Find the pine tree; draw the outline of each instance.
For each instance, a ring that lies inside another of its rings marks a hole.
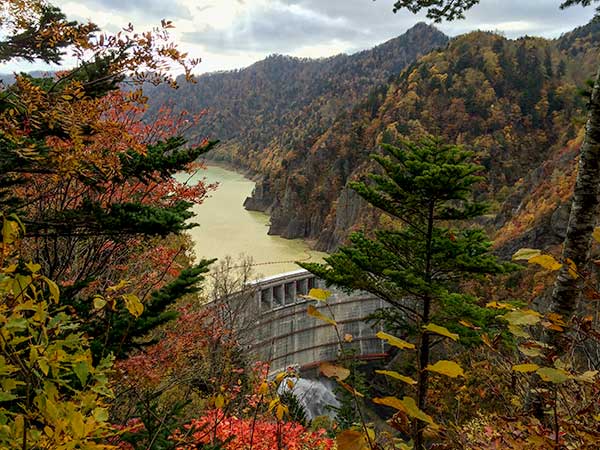
[[[468,339],[472,337],[472,330],[459,324],[459,320],[468,321],[475,325],[486,326],[493,315],[477,305],[476,299],[459,291],[459,281],[475,276],[502,273],[513,268],[511,264],[502,264],[490,252],[490,243],[482,230],[475,228],[459,228],[460,224],[483,214],[487,206],[471,199],[471,190],[482,178],[479,174],[483,167],[471,163],[472,153],[454,145],[445,144],[439,138],[426,138],[416,142],[403,141],[400,147],[382,145],[387,155],[372,155],[384,172],[369,175],[371,182],[354,182],[349,185],[368,202],[390,216],[397,224],[386,229],[377,230],[371,238],[363,232],[353,234],[348,245],[326,259],[327,264],[300,264],[328,282],[342,287],[370,292],[387,301],[391,308],[380,313],[388,328],[407,335],[407,323],[412,329],[417,349],[417,406],[422,410],[427,410],[428,376],[427,367],[431,361],[432,333],[423,327],[432,324],[445,326]],[[422,429],[418,424],[415,428],[415,448],[422,449]]]
[[[166,61],[188,64],[186,58],[174,47],[167,54],[155,50],[168,35],[145,37],[130,30],[117,39],[102,35],[93,23],[81,24],[67,20],[64,14],[45,0],[8,1],[0,7],[0,63],[19,59],[60,63],[67,47],[82,53],[79,67],[51,76],[35,77],[25,74],[17,75],[15,83],[0,92],[0,215],[17,215],[27,228],[28,249],[42,267],[42,273],[61,283],[68,279],[61,298],[82,321],[96,358],[112,351],[122,356],[132,347],[137,339],[174,316],[167,307],[183,295],[197,291],[211,261],[204,261],[187,269],[161,289],[146,295],[143,314],[135,320],[125,309],[107,311],[105,318],[94,309],[93,301],[81,292],[93,282],[106,286],[119,283],[109,265],[116,260],[126,264],[128,244],[133,241],[143,241],[153,237],[179,233],[193,227],[190,196],[178,196],[169,191],[155,201],[147,199],[156,186],[169,186],[173,176],[212,148],[217,142],[205,141],[197,145],[189,145],[182,137],[170,136],[167,131],[156,138],[135,133],[121,134],[123,123],[106,116],[112,109],[133,114],[145,100],[141,92],[131,89],[121,95],[116,94],[126,77],[131,81],[155,81],[162,78]],[[112,252],[99,250],[107,245],[118,250]],[[83,112],[75,117],[67,115],[71,110]],[[138,191],[125,189],[126,186],[142,186]],[[36,192],[35,186],[52,186]],[[65,161],[73,166],[68,171],[64,169]],[[170,26],[165,20],[162,25],[166,31]],[[44,184],[49,179],[57,182]],[[120,251],[126,254],[114,256]]]

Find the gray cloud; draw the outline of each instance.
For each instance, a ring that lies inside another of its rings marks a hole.
[[[124,15],[134,13],[138,15],[145,16],[152,21],[159,19],[189,18],[192,12],[186,7],[173,1],[157,0],[77,0],[81,3],[87,4],[93,7],[113,11]]]
[[[337,40],[348,42],[356,41],[369,35],[369,30],[364,27],[356,27],[343,16],[334,17],[317,10],[274,2],[268,6],[238,19],[227,33],[209,26],[196,32],[182,33],[184,41],[203,45],[210,52],[234,52],[247,51],[273,53],[290,53],[304,46],[324,44]]]
[[[192,33],[185,33],[183,39],[188,42],[200,44],[208,51],[214,53],[237,53],[249,51],[264,53],[290,53],[304,46],[331,44],[336,41],[344,42],[348,51],[367,48],[403,33],[418,21],[426,19],[423,14],[416,16],[406,11],[392,13],[393,0],[273,0],[267,7],[240,18],[226,33],[209,26]],[[440,29],[452,36],[476,29],[495,30],[503,31],[506,36],[512,38],[528,34],[549,37],[558,37],[561,33],[588,22],[594,14],[593,8],[572,7],[566,10],[559,10],[560,0],[481,0],[481,3],[468,12],[466,20],[437,25]]]

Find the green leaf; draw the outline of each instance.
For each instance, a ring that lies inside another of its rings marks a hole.
[[[393,371],[379,370],[375,370],[376,373],[384,375],[404,382],[408,384],[413,385],[417,384],[417,381],[413,379],[410,377],[402,375],[397,372]]]
[[[402,401],[402,403],[406,409],[406,412],[412,417],[430,424],[435,426],[435,423],[432,418],[432,417],[428,415],[417,407],[415,400],[413,398],[405,396]]]
[[[550,382],[556,384],[560,384],[566,381],[571,378],[567,372],[563,370],[550,367],[542,367],[538,369],[537,368],[536,372],[541,378],[544,382]]]
[[[105,307],[107,303],[107,302],[104,298],[100,296],[96,296],[93,300],[94,309],[99,310]]]
[[[375,335],[380,339],[388,342],[388,344],[401,349],[415,349],[415,345],[387,333],[380,331]]]
[[[446,337],[447,337],[455,341],[459,340],[459,335],[455,333],[450,332],[447,328],[430,323],[429,325],[423,327],[424,330]]]
[[[8,392],[4,392],[0,391],[0,402],[3,402],[15,400],[17,397],[16,395]]]
[[[540,322],[541,320],[540,314],[532,310],[519,310],[515,311],[512,311],[502,316],[509,324],[517,326],[534,325]]]
[[[444,375],[453,378],[460,376],[464,377],[464,372],[460,365],[453,361],[445,360],[440,360],[433,365],[429,365],[424,369],[426,370]]]
[[[58,286],[55,282],[44,276],[43,279],[46,283],[49,289],[51,299],[56,303],[58,303],[60,295],[60,291]]]
[[[40,369],[45,376],[47,376],[49,372],[49,366],[47,360],[44,358],[39,358],[37,361],[37,363]]]
[[[526,356],[534,358],[542,355],[542,351],[541,348],[537,347],[530,347],[522,345],[518,346],[519,351],[525,355]]]
[[[82,386],[85,386],[89,373],[89,366],[87,362],[88,361],[77,361],[73,366],[73,370],[76,375],[78,378]]]
[[[530,334],[525,331],[522,327],[514,325],[509,324],[508,329],[510,333],[517,337],[526,338],[530,338],[531,336]]]
[[[94,408],[93,415],[94,419],[98,422],[104,422],[108,421],[109,417],[108,410],[104,408]]]

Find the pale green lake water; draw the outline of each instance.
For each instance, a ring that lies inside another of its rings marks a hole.
[[[259,212],[248,211],[243,208],[243,202],[251,193],[254,187],[254,182],[235,172],[214,166],[208,166],[207,170],[201,170],[195,177],[196,181],[204,177],[207,183],[219,182],[219,186],[204,203],[193,208],[197,216],[192,220],[200,225],[189,231],[195,244],[195,252],[198,258],[222,258],[229,255],[237,259],[240,254],[251,255],[255,264],[254,270],[256,277],[270,276],[299,269],[297,265],[288,261],[321,261],[325,253],[312,251],[304,240],[290,240],[268,235],[269,216]],[[276,264],[264,264],[276,261]]]

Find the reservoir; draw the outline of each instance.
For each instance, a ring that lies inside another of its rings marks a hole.
[[[275,236],[268,236],[269,216],[265,213],[244,210],[243,202],[251,193],[254,187],[254,182],[235,172],[216,166],[208,166],[206,170],[200,170],[191,181],[197,181],[204,178],[206,183],[219,183],[218,189],[211,192],[203,204],[194,206],[195,217],[192,221],[200,225],[188,231],[192,237],[197,258],[222,258],[228,255],[237,260],[243,254],[253,257],[255,277],[259,278],[300,269],[293,261],[308,261],[321,262],[326,253],[312,251],[304,240],[290,240]]]

